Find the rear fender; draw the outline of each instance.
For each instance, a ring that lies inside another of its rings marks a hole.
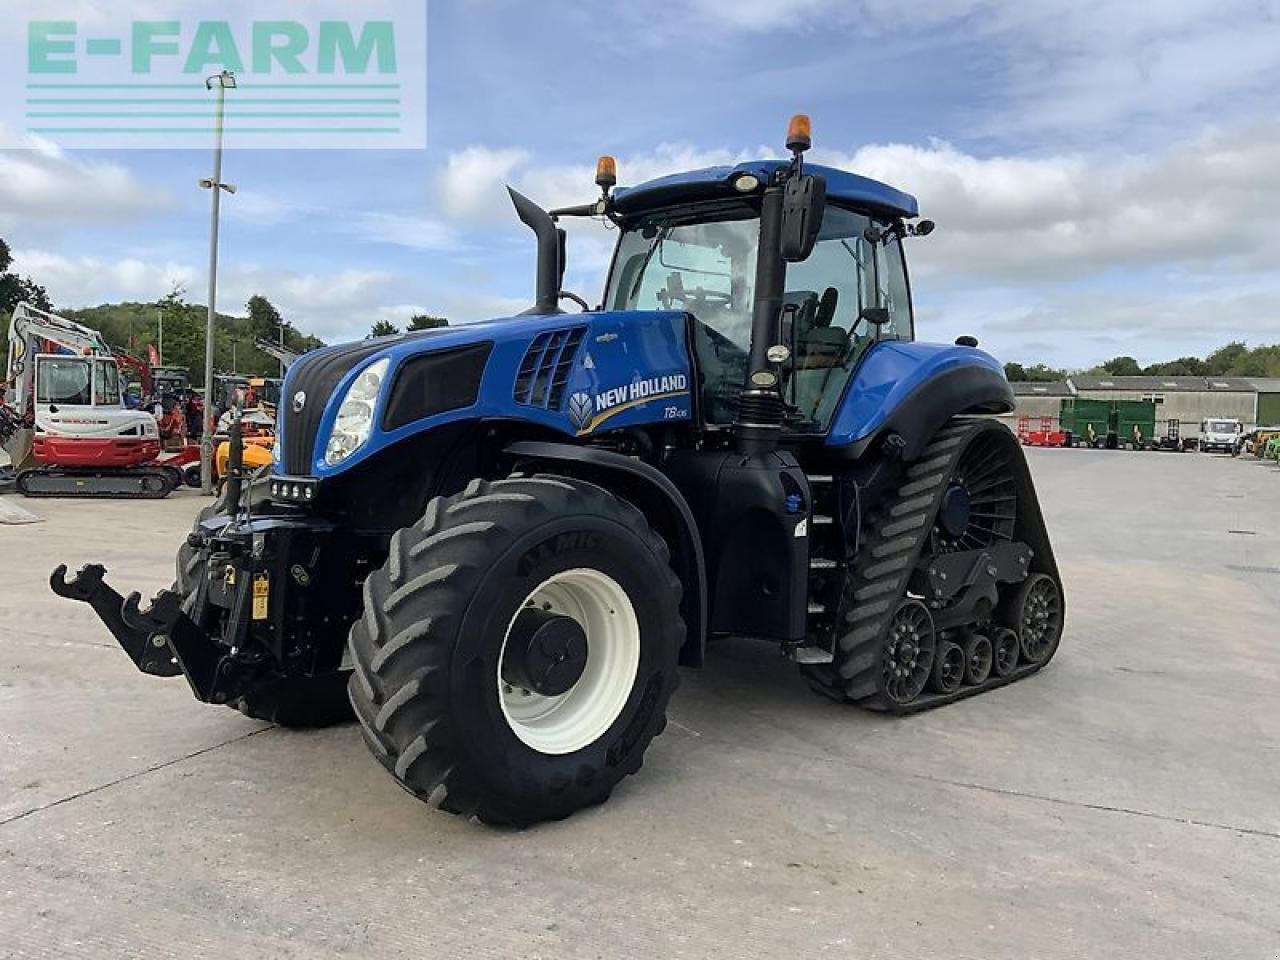
[[[916,458],[939,429],[953,416],[965,414],[995,414],[1011,412],[1016,404],[1000,363],[984,352],[970,347],[887,341],[873,347],[862,362],[838,408],[826,440],[827,448],[843,456],[858,458],[889,432],[898,434],[906,444],[901,454],[909,461]]]
[[[616,493],[641,509],[670,547],[672,568],[682,583],[681,613],[686,625],[686,638],[680,653],[680,663],[689,666],[701,666],[705,651],[707,594],[703,550],[693,513],[681,493],[665,475],[650,465],[612,452],[555,442],[519,441],[506,448],[506,452],[520,463],[593,482]]]

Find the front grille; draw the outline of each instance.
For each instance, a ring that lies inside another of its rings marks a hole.
[[[356,365],[371,355],[387,348],[391,344],[383,342],[359,343],[319,350],[302,356],[290,369],[278,410],[278,426],[285,473],[304,476],[312,472],[312,457],[319,425],[331,396],[344,376]],[[293,399],[300,391],[307,395],[301,413],[292,412]]]
[[[553,410],[561,409],[568,379],[585,335],[586,327],[580,326],[541,333],[532,341],[519,368],[513,392],[513,399],[518,403]]]

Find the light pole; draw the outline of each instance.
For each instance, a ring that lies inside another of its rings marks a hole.
[[[282,318],[279,324],[279,343],[282,349],[285,345],[285,331],[286,323]],[[279,375],[282,380],[285,375],[285,369],[283,359],[279,359]]]
[[[200,180],[199,185],[212,193],[210,229],[210,244],[208,290],[208,308],[206,328],[204,419],[201,443],[201,491],[206,495],[213,494],[212,469],[214,428],[213,387],[214,333],[216,310],[216,279],[218,256],[218,237],[221,191],[235,194],[236,186],[222,182],[222,150],[225,91],[236,87],[235,74],[225,70],[219,74],[206,78],[206,90],[217,89],[214,128],[215,140],[213,176]]]

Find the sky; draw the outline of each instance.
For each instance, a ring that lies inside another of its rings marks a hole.
[[[400,323],[416,312],[443,314],[455,323],[515,313],[531,303],[534,273],[533,237],[515,218],[502,186],[511,183],[545,206],[594,200],[593,167],[598,154],[617,155],[621,184],[708,164],[782,155],[786,122],[797,111],[813,117],[813,160],[874,177],[914,194],[937,230],[908,244],[919,339],[945,342],[970,333],[1001,360],[1082,368],[1123,353],[1147,362],[1205,353],[1230,340],[1280,341],[1280,0],[1167,0],[1145,4],[1080,0],[695,0],[683,3],[481,0],[429,0],[426,150],[253,150],[229,141],[223,176],[240,190],[224,201],[218,307],[235,313],[252,293],[266,295],[296,327],[334,342],[361,337],[378,318]],[[0,234],[14,249],[16,268],[44,285],[60,308],[159,298],[180,283],[193,301],[205,302],[209,195],[195,184],[211,170],[209,150],[74,150],[32,140],[30,148],[0,151]],[[566,288],[597,301],[615,233],[587,223],[571,229]]]

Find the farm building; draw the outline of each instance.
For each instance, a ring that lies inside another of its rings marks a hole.
[[[1046,417],[1052,418],[1056,427],[1063,400],[1073,395],[1067,381],[1037,382],[1011,382],[1017,406],[1014,412],[999,418],[1012,429],[1016,430],[1020,419],[1025,416],[1033,429],[1037,429],[1041,420]]]
[[[1016,412],[1003,418],[1013,427],[1023,415],[1035,426],[1042,417],[1058,417],[1063,399],[1073,396],[1101,400],[1152,400],[1156,405],[1156,418],[1161,427],[1171,418],[1180,421],[1182,437],[1198,437],[1201,421],[1212,418],[1237,419],[1247,426],[1280,424],[1280,378],[1119,376],[1075,375],[1064,381],[1046,382],[1016,382],[1012,384],[1017,404]]]

